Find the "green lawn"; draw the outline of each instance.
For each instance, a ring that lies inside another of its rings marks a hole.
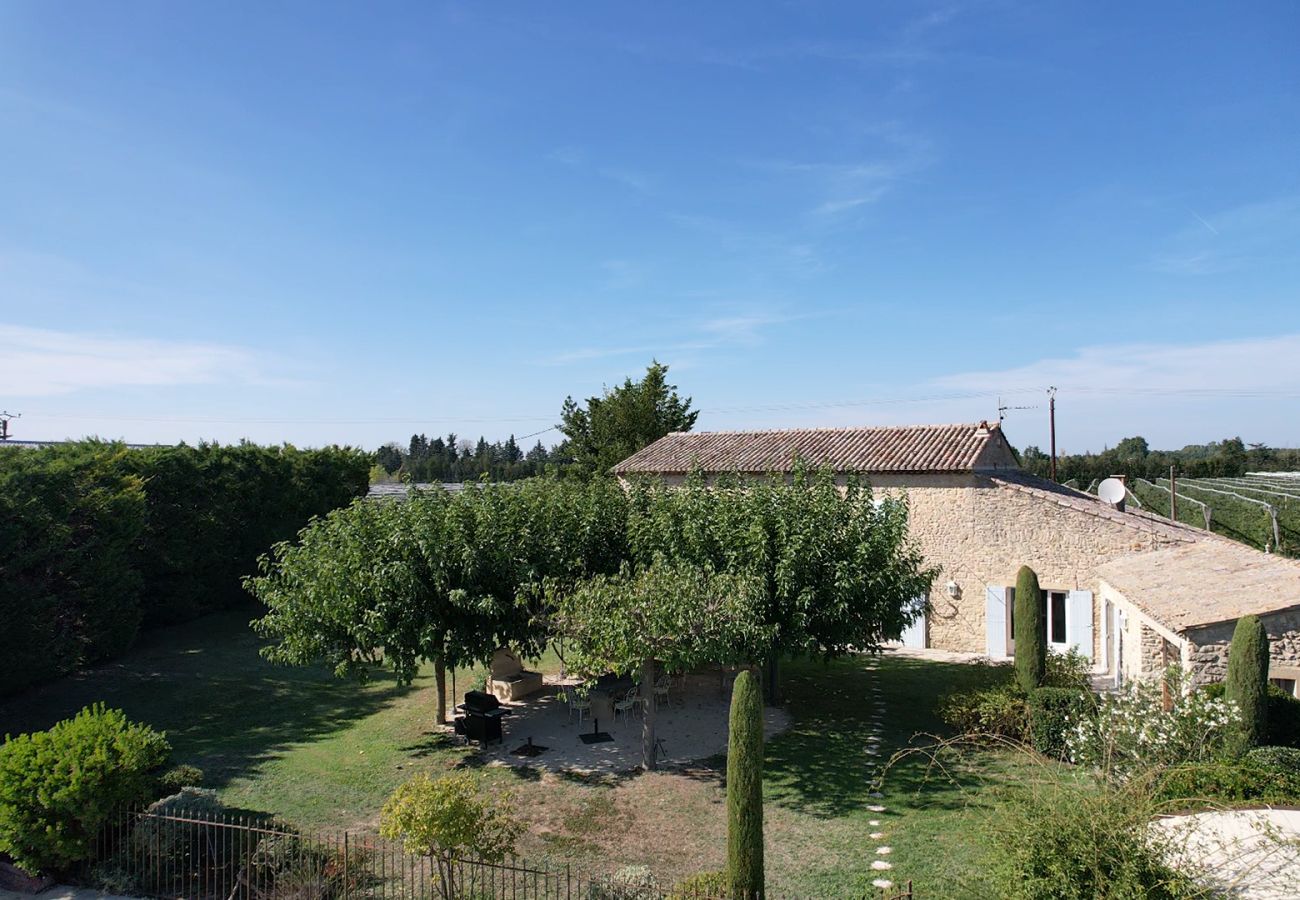
[[[271,666],[259,657],[246,612],[222,614],[148,636],[139,648],[113,664],[56,682],[0,704],[0,732],[40,729],[98,699],[167,731],[176,761],[198,764],[226,803],[241,808],[275,813],[306,827],[357,828],[373,824],[386,794],[417,771],[441,771],[469,760],[469,754],[433,731],[433,678],[426,672],[410,687],[397,687],[386,673],[364,686],[336,680],[325,671]],[[982,823],[996,814],[1002,791],[970,788],[991,776],[1008,784],[1031,775],[1031,764],[1012,754],[991,752],[968,757],[956,784],[928,775],[924,757],[907,757],[888,770],[881,799],[872,799],[866,748],[871,686],[878,679],[885,708],[881,761],[920,734],[941,730],[934,711],[937,697],[952,688],[986,682],[990,669],[886,657],[873,672],[858,657],[826,664],[796,660],[785,668],[784,690],[793,726],[768,744],[766,790],[769,885],[774,895],[845,896],[861,890],[881,874],[870,869],[876,843],[892,846],[893,880],[913,879],[920,897],[988,897],[983,872]],[[522,853],[602,869],[639,862],[671,877],[721,865],[726,830],[721,760],[710,760],[687,772],[586,780],[532,771],[489,769],[489,777],[511,789],[530,828]],[[884,841],[870,841],[871,819],[881,820]],[[465,691],[472,673],[458,673],[458,690]],[[868,812],[870,804],[886,805],[886,813]]]

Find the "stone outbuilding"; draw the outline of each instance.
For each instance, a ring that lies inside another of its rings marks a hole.
[[[1224,540],[1208,540],[1169,550],[1119,559],[1098,567],[1102,606],[1113,618],[1116,643],[1112,673],[1118,682],[1128,677],[1153,677],[1175,662],[1190,670],[1198,683],[1221,681],[1226,673],[1229,645],[1238,618],[1252,613],[1260,618],[1270,639],[1270,680],[1296,696],[1300,677],[1300,563]]]
[[[1137,508],[1118,508],[1094,496],[1024,473],[999,426],[984,422],[960,425],[671,433],[613,467],[620,479],[651,475],[677,484],[696,468],[709,476],[731,472],[751,475],[790,474],[797,458],[810,466],[866,475],[876,492],[901,493],[909,503],[909,529],[927,561],[942,570],[928,597],[917,599],[925,612],[902,638],[905,645],[981,653],[1000,659],[1013,654],[1012,613],[1015,577],[1022,564],[1032,566],[1040,578],[1050,646],[1059,652],[1073,648],[1092,661],[1096,674],[1133,674],[1132,655],[1143,642],[1116,627],[1132,628],[1136,615],[1119,615],[1120,594],[1132,610],[1146,610],[1154,593],[1111,583],[1103,590],[1102,571],[1112,563],[1138,573],[1147,561],[1190,550],[1181,574],[1188,588],[1168,602],[1199,607],[1215,594],[1224,573],[1206,565],[1200,546],[1239,550],[1243,569],[1291,564]],[[1300,591],[1270,591],[1250,609],[1278,612],[1300,603]],[[1195,647],[1211,647],[1224,619],[1205,619],[1195,624],[1207,632],[1187,638]],[[1149,630],[1175,643],[1179,632],[1156,615]],[[1190,663],[1209,666],[1207,652],[1189,652]],[[1289,643],[1279,654],[1291,659],[1296,646]]]

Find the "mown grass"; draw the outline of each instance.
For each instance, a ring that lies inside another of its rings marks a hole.
[[[247,627],[249,612],[224,613],[149,636],[135,651],[110,665],[73,676],[0,703],[0,732],[41,729],[99,699],[168,732],[178,762],[198,764],[226,803],[244,809],[274,813],[307,828],[370,828],[390,790],[419,771],[437,772],[473,762],[473,754],[434,728],[432,675],[424,671],[411,686],[397,686],[386,672],[361,685],[339,680],[323,669],[274,667],[258,655],[259,642]],[[765,796],[769,886],[773,896],[855,896],[870,887],[875,844],[892,846],[893,881],[914,880],[919,897],[987,897],[985,827],[1003,799],[1002,787],[1035,775],[1023,755],[994,751],[966,754],[960,770],[941,775],[920,754],[897,761],[884,776],[882,800],[874,798],[871,764],[942,729],[935,704],[949,690],[985,684],[991,677],[988,667],[938,663],[886,656],[874,670],[858,657],[831,662],[792,661],[785,667],[784,690],[792,726],[767,744]],[[641,863],[671,879],[722,865],[725,849],[724,760],[719,757],[682,772],[583,778],[531,770],[485,768],[485,776],[514,794],[517,810],[531,825],[520,852],[601,871]],[[883,708],[880,756],[865,755],[877,683]],[[469,687],[473,672],[457,676],[459,692]],[[888,836],[881,842],[867,837],[878,829]],[[868,811],[873,803],[887,806],[885,814]],[[541,668],[559,667],[553,656]]]

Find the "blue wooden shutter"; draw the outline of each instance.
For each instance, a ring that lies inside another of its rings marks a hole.
[[[1007,654],[1007,611],[1006,606],[1007,592],[1004,586],[987,586],[986,591],[986,653],[993,658],[1005,658]]]
[[[1093,594],[1089,591],[1070,591],[1067,600],[1067,642],[1083,656],[1089,660],[1093,659]]]

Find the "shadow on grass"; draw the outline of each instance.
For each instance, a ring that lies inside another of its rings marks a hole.
[[[397,685],[390,672],[378,671],[365,686],[336,678],[321,667],[276,667],[258,655],[261,642],[248,626],[257,609],[243,609],[213,614],[190,623],[147,633],[130,653],[106,665],[85,670],[0,701],[0,731],[15,733],[44,729],[97,701],[123,710],[128,717],[164,731],[174,750],[173,762],[195,764],[205,771],[204,786],[218,788],[245,774],[290,745],[326,735],[379,710],[418,687]]]
[[[422,733],[422,740],[416,743],[401,747],[400,750],[414,758],[424,758],[446,750],[463,749],[467,746],[461,738],[449,731],[427,731]]]
[[[989,684],[1007,676],[997,667],[935,662],[885,656],[874,669],[865,665],[867,657],[857,656],[828,662],[791,661],[784,684],[786,704],[793,720],[790,729],[772,739],[767,747],[765,772],[771,801],[817,816],[838,817],[863,810],[879,801],[869,795],[877,790],[873,767],[888,760],[892,752],[917,742],[933,743],[926,735],[947,731],[937,714],[938,701],[947,693]],[[936,771],[924,754],[897,759],[888,770],[884,788],[894,797],[912,794],[914,801],[930,807],[953,808],[969,806],[970,792],[979,779],[960,770]],[[881,756],[868,755],[867,746],[876,735],[881,741]],[[878,730],[870,720],[879,712],[881,721]],[[878,702],[872,688],[880,687]]]

